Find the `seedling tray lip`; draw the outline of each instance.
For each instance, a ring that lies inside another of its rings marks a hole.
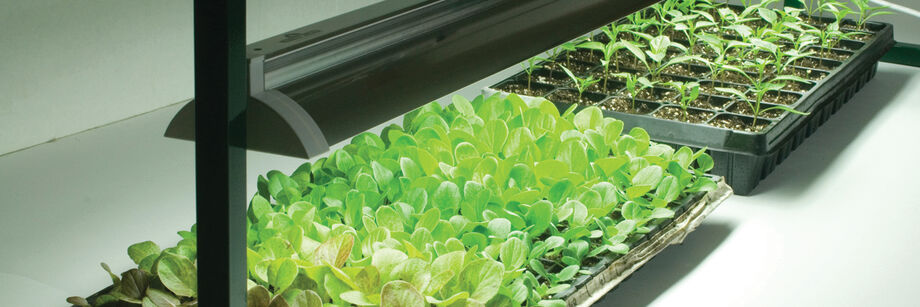
[[[684,238],[691,232],[715,209],[726,199],[733,194],[732,188],[725,182],[724,177],[710,176],[717,181],[717,188],[709,192],[690,196],[690,205],[681,207],[685,210],[667,223],[659,226],[658,230],[645,236],[647,239],[633,248],[626,254],[605,265],[603,270],[592,273],[581,286],[576,286],[565,296],[553,298],[565,300],[568,307],[586,307],[590,306],[599,300],[607,293],[669,245],[682,243]]]
[[[637,126],[645,128],[653,139],[664,143],[696,147],[705,147],[716,150],[753,155],[764,155],[774,150],[776,146],[807,124],[813,115],[803,116],[785,113],[778,118],[761,120],[769,121],[770,125],[758,132],[741,131],[711,126],[705,123],[689,123],[657,118],[652,115],[657,109],[647,114],[632,114],[603,109],[604,115],[624,121],[625,127],[633,127]],[[834,48],[834,50],[853,52],[853,55],[843,61],[833,60],[842,63],[828,72],[828,76],[821,80],[813,81],[814,85],[806,92],[799,92],[802,96],[799,100],[791,105],[798,111],[811,112],[828,103],[837,91],[843,90],[852,77],[859,77],[860,72],[871,68],[894,43],[893,34],[893,26],[889,23],[869,21],[866,28],[876,31],[869,41],[852,41],[863,44],[857,51]],[[482,90],[485,94],[491,94],[496,92],[507,93],[496,89],[499,84],[508,80],[521,80],[522,73],[526,81],[526,74],[522,72]],[[563,111],[573,104],[565,102],[552,102]],[[546,93],[546,97],[558,88],[571,88],[571,86],[555,86],[554,90]],[[664,101],[659,108],[675,105]],[[798,67],[819,72],[824,70],[805,67]],[[722,81],[707,78],[698,79],[704,81]],[[722,111],[716,114],[712,119],[727,112]],[[608,99],[621,94],[609,94]],[[578,110],[587,106],[578,104]],[[844,22],[852,23],[851,19]]]

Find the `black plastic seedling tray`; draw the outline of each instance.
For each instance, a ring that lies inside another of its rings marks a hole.
[[[678,107],[677,102],[667,98],[657,101],[636,100],[636,105],[644,107],[647,112],[642,114],[625,113],[603,108],[604,114],[623,121],[626,129],[637,126],[646,129],[653,140],[662,143],[708,149],[716,164],[711,173],[723,176],[738,195],[747,195],[782,161],[875,75],[879,60],[893,44],[893,26],[887,23],[869,22],[866,27],[875,34],[866,41],[842,40],[833,52],[852,55],[841,61],[809,56],[807,60],[827,68],[823,69],[795,66],[810,75],[827,75],[823,79],[817,80],[807,91],[795,93],[783,90],[785,94],[798,96],[797,101],[788,105],[799,111],[811,113],[806,116],[784,113],[775,118],[757,118],[758,124],[765,120],[769,125],[757,132],[753,132],[717,127],[709,124],[725,117],[735,117],[749,123],[752,118],[736,111],[746,103],[722,96],[710,94],[713,99],[724,103],[720,109],[709,109],[689,108],[690,114],[700,114],[704,121],[697,123],[691,123],[655,117],[659,110]],[[572,91],[571,82],[562,82],[557,78],[566,76],[561,72],[553,72],[553,79],[546,78],[546,71],[540,79],[532,79],[531,87],[542,90],[539,96],[546,97],[553,102],[562,110],[568,109],[573,103],[562,101],[553,101],[553,95],[563,91]],[[522,72],[485,89],[486,93],[502,92],[502,88],[510,84],[526,84],[527,75]],[[625,90],[621,89],[603,94],[592,92],[590,88],[584,95],[601,105],[617,97],[623,98]],[[670,76],[683,81],[716,82],[729,83],[707,79],[708,72],[697,77]],[[602,67],[595,63],[587,73],[598,73]],[[622,88],[621,83],[611,81],[607,87]],[[771,105],[765,100],[764,107]],[[556,85],[539,81],[550,81]],[[691,65],[691,70],[697,69]]]

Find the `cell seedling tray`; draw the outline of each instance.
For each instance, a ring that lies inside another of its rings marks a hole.
[[[809,84],[788,85],[779,92],[768,93],[761,109],[776,105],[778,95],[783,104],[810,115],[798,115],[778,110],[757,119],[757,128],[751,128],[752,119],[747,103],[714,91],[713,87],[733,87],[751,94],[750,86],[725,80],[724,74],[719,77],[723,80],[712,80],[706,66],[681,64],[669,67],[661,76],[671,80],[700,82],[701,96],[688,107],[688,121],[680,121],[677,92],[665,87],[657,87],[636,99],[633,110],[623,83],[611,78],[604,92],[599,82],[587,90],[578,105],[595,105],[601,107],[606,115],[623,121],[627,129],[638,126],[647,130],[653,140],[662,143],[708,149],[716,164],[711,173],[723,176],[738,195],[747,195],[782,161],[875,75],[879,60],[893,44],[893,25],[870,21],[866,26],[871,34],[855,37],[862,40],[841,40],[837,47],[825,52],[817,48],[814,55],[793,64],[796,75],[813,81]],[[515,93],[527,99],[542,97],[554,102],[562,110],[569,108],[578,97],[572,82],[559,67],[558,63],[542,62],[543,68],[534,71],[528,90],[526,73],[522,72],[483,90],[485,94],[502,94]],[[568,59],[567,67],[580,77],[603,75],[597,52],[579,50],[561,55],[559,59]],[[620,72],[640,72],[645,69],[621,63]],[[593,39],[600,41],[607,39],[601,34]],[[813,18],[814,22],[827,22],[827,19]],[[621,51],[620,60],[629,54]],[[611,64],[611,73],[617,72]]]

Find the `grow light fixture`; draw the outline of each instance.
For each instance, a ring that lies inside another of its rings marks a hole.
[[[305,158],[314,157],[327,151],[329,146],[406,112],[443,95],[593,29],[654,3],[650,0],[624,1],[596,0],[581,1],[539,0],[535,1],[411,0],[392,0],[379,3],[260,41],[247,46],[246,55],[249,72],[249,98],[247,114],[247,149]],[[191,101],[179,111],[166,130],[166,137],[194,140],[195,101]]]

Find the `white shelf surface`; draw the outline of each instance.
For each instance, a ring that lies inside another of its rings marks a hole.
[[[749,197],[734,196],[724,203],[682,245],[670,247],[595,305],[640,306],[778,306],[916,305],[914,281],[920,274],[915,238],[920,237],[920,199],[917,192],[920,167],[913,155],[920,151],[917,134],[920,129],[920,69],[882,63],[876,77],[846,105],[785,160]],[[179,106],[164,109],[0,157],[0,244],[0,291],[4,306],[66,306],[66,296],[88,295],[111,283],[97,263],[105,261],[118,273],[133,266],[125,251],[133,243],[151,239],[164,247],[173,246],[179,238],[175,231],[187,229],[194,221],[194,150],[192,142],[164,138],[162,133]],[[305,160],[250,151],[248,159],[248,195],[254,193],[256,176],[274,168],[289,174]],[[459,91],[470,98],[482,87],[508,76],[514,67]]]

